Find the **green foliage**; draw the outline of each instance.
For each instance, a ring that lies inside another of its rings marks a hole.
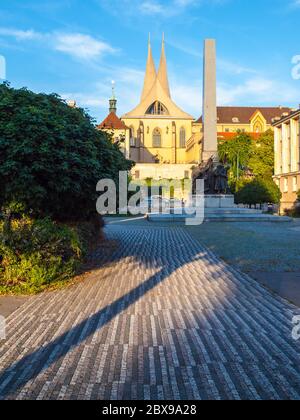
[[[229,163],[231,167],[229,174],[229,181],[233,191],[237,191],[239,185],[236,186],[237,181],[246,175],[246,171],[250,171],[254,177],[263,178],[267,177],[268,178],[272,177],[274,169],[274,134],[272,130],[269,130],[264,133],[262,133],[258,140],[252,138],[250,134],[239,132],[236,135],[232,140],[223,140],[219,142],[219,155],[221,160],[225,163]]]
[[[15,202],[20,203],[26,211],[39,218],[50,217],[56,220],[86,220],[95,213],[96,193],[96,183],[103,178],[110,178],[117,181],[119,170],[129,170],[133,163],[126,160],[117,145],[112,144],[111,139],[106,134],[95,129],[92,119],[84,110],[71,108],[56,95],[36,94],[25,89],[18,90],[11,88],[6,84],[1,84],[0,89],[0,207]]]
[[[257,178],[251,181],[245,180],[244,185],[240,185],[240,186],[235,196],[236,203],[241,204],[246,204],[251,205],[267,203],[272,203],[276,204],[280,202],[281,197],[281,193],[279,188],[274,182],[271,178]]]
[[[285,211],[285,214],[290,217],[296,218],[300,218],[300,207],[298,206],[294,206],[292,209],[288,210]]]
[[[44,289],[59,281],[64,281],[73,276],[84,252],[84,247],[75,229],[54,223],[50,219],[34,220],[27,218],[23,218],[18,220],[0,222],[0,292],[34,293]]]
[[[218,150],[219,156],[222,162],[229,164],[231,168],[229,173],[230,177],[235,180],[243,175],[243,169],[247,167],[250,158],[253,139],[248,133],[238,132],[235,137],[231,140],[223,140],[219,141]]]
[[[252,171],[255,176],[262,177],[271,177],[274,173],[274,132],[270,129],[261,135],[258,140],[253,142],[252,146],[251,155],[248,164]]]

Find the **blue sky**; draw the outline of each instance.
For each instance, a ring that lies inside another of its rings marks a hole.
[[[165,32],[169,74],[172,96],[179,106],[197,118],[201,113],[202,99],[202,51],[204,38],[216,38],[218,51],[218,105],[289,105],[296,107],[300,102],[300,81],[292,78],[292,58],[300,53],[299,30],[300,0],[94,0],[0,0],[0,55],[5,57],[7,65],[7,79],[16,87],[27,87],[37,92],[55,92],[67,99],[76,99],[79,105],[89,109],[92,116],[100,122],[107,114],[107,104],[111,91],[111,80],[115,80],[119,116],[137,106],[142,86],[146,59],[148,33],[151,32],[153,52],[157,64],[159,60],[162,32]]]

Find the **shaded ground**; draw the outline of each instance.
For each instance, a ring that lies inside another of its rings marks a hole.
[[[94,254],[101,268],[93,270],[85,281],[64,290],[43,294],[32,298],[7,319],[7,339],[0,347],[0,398],[5,399],[243,399],[300,399],[300,342],[292,339],[292,318],[300,313],[299,309],[269,292],[255,281],[224,263],[189,234],[186,228],[150,227],[142,222],[133,226],[125,223],[110,224],[107,228],[109,238],[120,243],[120,247],[103,263],[101,255]]]
[[[249,274],[255,279],[265,286],[296,305],[300,308],[300,272],[283,272],[279,273],[275,272],[253,272]]]

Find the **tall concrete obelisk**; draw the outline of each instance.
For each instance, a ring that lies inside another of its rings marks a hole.
[[[206,39],[204,42],[204,63],[203,86],[203,130],[204,136],[202,158],[202,162],[207,162],[209,158],[213,157],[216,162],[218,160],[217,135],[217,110],[216,87],[216,41],[213,39]]]

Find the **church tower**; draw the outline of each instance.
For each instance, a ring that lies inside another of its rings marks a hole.
[[[167,67],[167,63],[165,50],[165,46],[164,33],[163,35],[161,57],[157,77],[162,87],[169,98],[171,98],[169,85]]]
[[[117,100],[115,96],[115,83],[116,82],[112,81],[112,95],[109,101],[109,112],[112,113],[112,111],[115,115],[117,112]]]
[[[153,57],[152,52],[150,37],[150,33],[149,35],[148,46],[148,56],[147,60],[145,76],[144,81],[143,92],[142,90],[141,101],[142,101],[146,99],[151,89],[155,82],[157,75]]]

